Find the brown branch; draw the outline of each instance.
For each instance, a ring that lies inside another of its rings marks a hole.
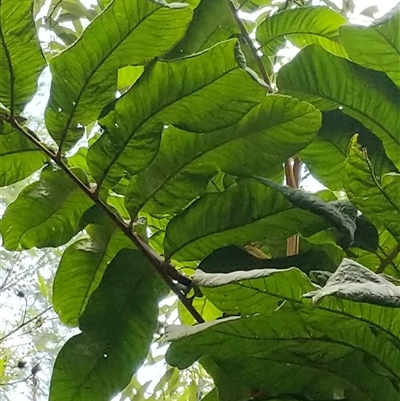
[[[239,16],[235,7],[231,0],[227,0],[230,9],[235,21],[239,28],[242,36],[247,43],[251,51],[260,73],[262,77],[271,92],[271,83],[268,75],[264,65],[263,64],[262,60],[258,54],[258,50],[255,45],[241,19]]]
[[[12,116],[6,118],[0,115],[7,122],[15,129],[22,134],[52,160],[53,160],[58,167],[63,170],[68,177],[73,180],[80,189],[114,222],[132,242],[137,248],[141,252],[167,285],[178,297],[185,307],[199,324],[205,321],[193,306],[191,301],[177,288],[173,281],[174,280],[186,286],[190,286],[191,282],[188,278],[180,273],[167,261],[162,258],[136,233],[132,231],[132,227],[130,223],[126,223],[121,217],[116,214],[98,197],[97,193],[90,188],[77,177],[73,173],[63,161],[58,154],[47,148],[38,138],[34,133],[27,128],[20,125],[18,121]],[[171,272],[174,272],[173,278]]]
[[[299,188],[301,183],[301,178],[302,163],[297,156],[292,159],[288,159],[285,165],[285,170],[286,184],[291,187],[295,188]],[[288,256],[297,255],[299,252],[299,235],[295,234],[287,239],[287,243],[286,254]]]

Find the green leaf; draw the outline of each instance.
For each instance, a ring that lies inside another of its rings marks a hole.
[[[259,268],[247,271],[237,271],[229,273],[205,273],[199,267],[193,277],[193,282],[200,287],[203,294],[218,308],[225,313],[232,315],[240,314],[244,316],[259,313],[264,313],[275,310],[283,300],[296,303],[302,303],[303,294],[310,291],[315,290],[315,286],[312,284],[307,276],[297,268],[282,269],[268,268]]]
[[[291,391],[286,386],[294,385],[293,390],[306,392],[302,395],[318,399],[326,399],[324,392],[311,396],[310,391],[347,390],[342,393],[356,400],[366,400],[397,399],[400,393],[399,379],[400,325],[400,309],[380,305],[395,305],[398,288],[353,261],[345,259],[337,271],[329,281],[327,293],[322,289],[306,295],[325,294],[318,302],[319,308],[311,308],[303,294],[313,288],[307,277],[295,268],[283,270],[269,269],[259,269],[245,272],[241,271],[225,274],[211,274],[196,270],[194,281],[211,302],[227,314],[240,314],[243,318],[234,317],[191,327],[183,326],[167,330],[167,339],[174,341],[167,354],[168,363],[183,369],[199,358],[212,375],[214,370],[209,368],[208,358],[212,358],[231,381],[237,379],[251,388],[270,392],[276,386],[284,386],[276,389],[276,393]],[[276,380],[280,377],[298,377],[297,374],[305,376],[298,382]],[[388,379],[385,390],[381,391],[379,381]],[[345,347],[339,355],[334,356],[338,345]],[[367,298],[376,304],[356,302]],[[345,383],[335,383],[335,377],[344,379]],[[375,381],[367,384],[365,380],[366,375]],[[242,353],[235,363],[234,352]],[[190,342],[184,354],[184,345]],[[265,376],[259,374],[267,369]],[[279,370],[273,378],[275,369]],[[260,363],[268,364],[264,368]]]
[[[143,171],[131,179],[125,199],[126,206],[132,216],[136,216],[139,211],[159,214],[176,212],[200,195],[204,194],[208,181],[219,171],[236,176],[247,177],[263,172],[272,176],[286,159],[305,147],[312,139],[320,123],[320,113],[306,103],[301,103],[294,99],[277,95],[270,95],[246,114],[240,121],[227,129],[202,135],[181,131],[173,127],[168,128],[163,134],[159,151],[153,162]]]
[[[382,142],[388,156],[396,166],[400,168],[400,136],[398,127],[400,126],[400,104],[398,100],[400,92],[384,73],[368,70],[349,61],[335,56],[327,52],[318,46],[313,45],[304,49],[289,63],[280,69],[278,74],[277,83],[281,91],[291,94],[303,100],[310,102],[322,110],[331,110],[341,107],[344,113],[355,118],[376,135]],[[343,90],[345,81],[347,90]]]
[[[346,22],[346,18],[327,7],[301,7],[303,8],[289,9],[285,10],[268,17],[258,25],[256,36],[264,55],[274,56],[280,48],[284,47],[286,39],[290,41],[299,48],[305,47],[311,44],[318,44],[328,51],[339,56],[346,57],[346,52],[343,47],[339,42],[338,28]]]
[[[385,274],[391,276],[396,279],[400,278],[400,246],[398,241],[380,224],[378,224],[378,246],[377,250],[373,252],[356,248],[351,248],[349,251],[349,257],[356,260],[373,271],[377,271],[379,269],[384,270]]]
[[[350,200],[372,221],[380,222],[394,237],[400,243],[400,174],[394,173],[385,174],[381,176],[377,176],[370,161],[366,150],[359,148],[356,135],[352,141],[345,167],[345,188]]]
[[[66,150],[76,143],[82,134],[82,128],[97,119],[99,113],[106,104],[115,99],[118,69],[128,65],[145,64],[155,57],[162,55],[183,36],[192,16],[191,8],[181,5],[161,6],[158,2],[143,0],[132,1],[126,0],[114,0],[89,26],[75,44],[59,55],[51,59],[50,66],[53,78],[49,103],[45,113],[46,125],[50,134],[62,149]]]
[[[241,318],[233,317],[190,327],[170,328],[167,332],[167,340],[173,341],[166,355],[167,363],[182,369],[187,367],[200,358],[209,357],[224,373],[232,384],[237,380],[250,388],[269,395],[296,394],[306,399],[332,399],[332,394],[344,394],[353,401],[391,401],[399,398],[399,359],[400,351],[389,342],[378,341],[368,323],[348,317],[318,309],[304,308],[296,310],[283,307],[274,312],[249,316]],[[228,397],[220,401],[229,401]],[[207,361],[203,366],[208,367]]]
[[[338,298],[375,305],[386,306],[396,308],[400,308],[400,287],[396,286],[384,278],[372,272],[360,264],[354,261],[345,258],[342,263],[335,273],[332,274],[323,288],[316,290],[304,295],[306,297],[311,297],[314,303],[320,303],[322,299],[328,296],[334,296]]]
[[[69,339],[60,352],[55,363],[50,390],[50,401],[108,401],[125,387],[130,381],[133,375],[143,363],[148,352],[157,323],[158,311],[158,303],[165,294],[164,285],[138,251],[130,250],[122,250],[113,260],[107,270],[100,285],[93,294],[79,322],[82,333]]]
[[[10,109],[12,113],[21,111],[26,103],[32,98],[37,89],[37,80],[40,72],[43,68],[45,64],[44,60],[37,37],[33,14],[33,0],[23,0],[16,2],[13,0],[2,0],[0,3],[0,43],[0,102]]]
[[[228,4],[226,0],[202,0],[194,12],[193,19],[184,38],[168,53],[167,58],[177,58],[187,56],[209,48],[240,33],[240,30],[232,15]]]
[[[354,236],[356,229],[356,223],[357,211],[351,203],[345,200],[341,200],[329,202],[324,201],[313,194],[308,193],[302,190],[280,185],[271,180],[260,177],[254,177],[260,182],[267,186],[273,188],[281,193],[296,207],[322,217],[341,233],[340,244],[344,249],[350,248],[354,241]]]
[[[300,232],[305,236],[309,236],[330,227],[330,224],[314,214],[307,211],[295,208],[280,192],[252,180],[242,180],[237,186],[222,193],[209,193],[193,203],[186,209],[171,220],[167,227],[164,244],[166,257],[173,257],[178,260],[201,260],[214,250],[227,245],[243,245],[256,241],[267,239],[283,239]]]
[[[61,321],[66,324],[72,326],[77,326],[79,318],[82,314],[92,293],[99,285],[106,269],[109,263],[117,254],[121,249],[134,247],[131,241],[104,215],[100,222],[91,221],[86,230],[90,237],[78,240],[69,246],[64,252],[54,279],[52,301],[54,309],[59,316]]]
[[[341,110],[334,110],[323,113],[322,127],[313,141],[307,148],[301,151],[299,155],[302,161],[306,163],[308,169],[317,180],[332,190],[339,191],[343,189],[343,173],[349,145],[351,139],[355,133],[358,133],[360,142],[371,150],[371,158],[377,169],[387,172],[392,171],[396,169],[387,157],[383,148],[381,141],[368,131],[358,122],[352,118],[346,115]],[[329,154],[329,158],[325,156]]]
[[[192,302],[193,307],[197,310],[204,320],[207,321],[213,320],[219,318],[223,313],[217,308],[208,300],[204,297],[195,297]],[[182,323],[186,325],[192,325],[197,323],[194,318],[183,305],[180,301],[178,304],[178,310],[179,318]]]
[[[258,10],[263,7],[270,5],[272,2],[272,0],[234,0],[234,3],[236,3],[241,11],[248,12],[254,12]]]
[[[147,68],[145,72],[132,88],[105,111],[99,122],[105,132],[89,150],[88,163],[94,177],[99,185],[110,186],[120,179],[126,171],[131,174],[137,173],[149,164],[156,156],[159,146],[161,135],[165,125],[175,125],[179,128],[198,133],[213,132],[230,126],[241,119],[265,97],[265,90],[246,72],[238,65],[235,56],[236,40],[230,40],[222,43],[200,54],[187,58],[169,61],[157,61]]]
[[[199,264],[198,269],[208,273],[227,273],[235,271],[247,271],[257,269],[275,268],[276,269],[284,269],[292,267],[297,267],[301,270],[306,273],[321,267],[325,270],[334,271],[339,264],[341,260],[337,260],[336,254],[333,254],[332,248],[336,248],[341,255],[340,249],[333,244],[328,244],[331,246],[329,250],[331,254],[328,253],[327,244],[313,247],[309,245],[304,251],[302,245],[308,241],[303,238],[301,242],[299,254],[286,257],[278,257],[269,259],[257,257],[250,251],[233,245],[221,248],[213,252],[209,255]]]
[[[48,165],[41,173],[40,180],[29,185],[23,189],[16,200],[8,206],[2,219],[0,228],[4,243],[4,247],[9,250],[16,250],[20,248],[29,249],[33,247],[41,248],[48,247],[56,247],[66,243],[80,231],[79,222],[82,215],[93,203],[63,171]],[[74,168],[70,170],[85,183],[86,178],[82,170]]]
[[[341,27],[339,32],[341,41],[346,49],[351,59],[362,66],[386,73],[399,88],[400,86],[400,65],[399,61],[400,51],[400,7],[395,7],[391,12],[368,27],[358,26],[345,26]]]
[[[8,186],[24,179],[42,167],[48,158],[27,139],[21,134],[12,129],[8,124],[4,123],[1,136],[0,134],[0,156],[1,160],[0,165],[0,187]],[[0,121],[0,126],[3,124]]]

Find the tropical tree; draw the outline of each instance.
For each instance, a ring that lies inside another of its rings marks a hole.
[[[158,0],[110,0],[88,7],[77,1],[0,0],[0,184],[20,193],[6,208],[0,224],[4,247],[8,252],[32,252],[31,258],[55,248],[62,257],[50,259],[48,265],[58,264],[50,292],[43,277],[38,282],[44,298],[51,295],[51,304],[62,323],[74,329],[55,359],[49,394],[50,401],[139,400],[150,396],[156,400],[285,401],[387,401],[400,400],[400,41],[400,13],[398,7],[374,22],[375,9],[363,10],[368,26],[349,23],[347,17],[355,5],[347,0],[340,9],[331,0],[314,7],[306,1],[228,0],[189,0],[181,3]],[[170,343],[164,358],[170,366],[157,385],[139,382],[136,371],[156,358],[164,359],[163,344]],[[40,73],[51,75],[50,95],[42,118],[28,114]],[[325,189],[312,193],[303,188],[308,176],[316,179]],[[40,320],[41,311],[26,319],[27,306],[17,329]],[[281,50],[290,45],[300,52],[288,63]],[[2,366],[10,359],[7,344],[0,346]],[[33,365],[28,376],[35,388],[38,367]],[[1,368],[2,386],[14,378]],[[25,292],[16,294],[28,304]]]

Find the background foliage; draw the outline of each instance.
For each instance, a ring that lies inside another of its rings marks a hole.
[[[2,187],[2,240],[0,296],[8,308],[0,332],[0,395],[6,399],[49,399],[53,401],[129,400],[310,401],[391,401],[400,399],[400,22],[399,6],[377,19],[375,6],[360,9],[351,1],[188,0],[176,3],[156,0],[100,0],[95,4],[73,0],[1,0],[0,5],[0,183]],[[319,181],[320,192],[306,190],[311,178]],[[48,101],[42,114],[38,107]]]

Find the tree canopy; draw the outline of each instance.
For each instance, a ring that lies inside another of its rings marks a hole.
[[[400,7],[375,20],[376,9],[362,10],[366,24],[354,24],[355,3],[345,0],[340,8],[335,2],[244,0],[99,0],[97,5],[73,0],[0,0],[0,184],[9,195],[0,225],[5,261],[19,253],[39,264],[40,255],[47,255],[50,272],[45,279],[39,271],[36,292],[42,293],[40,307],[28,307],[29,294],[15,292],[25,303],[24,314],[14,329],[0,331],[0,392],[16,385],[11,366],[23,369],[11,356],[6,340],[19,329],[41,327],[42,315],[53,309],[62,325],[45,330],[70,333],[55,358],[48,390],[50,401],[172,400],[223,401],[400,401]],[[137,371],[155,358],[164,359],[169,366],[159,382],[138,380]],[[49,74],[50,93],[43,115],[29,115],[29,106],[40,91],[40,74]],[[35,364],[27,376],[37,397],[39,367]],[[312,177],[324,189],[309,191],[304,184]],[[8,269],[0,291],[10,289]],[[284,53],[289,47],[296,55],[289,60]]]

